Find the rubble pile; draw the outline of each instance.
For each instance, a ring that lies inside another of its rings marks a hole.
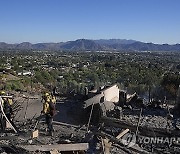
[[[86,139],[85,138],[87,133],[85,129],[77,126],[78,127],[70,126],[66,126],[61,123],[62,124],[54,124],[54,135],[52,136],[47,135],[46,128],[46,126],[42,120],[38,125],[37,130],[39,130],[39,132],[38,137],[34,138],[32,136],[32,128],[31,126],[35,124],[35,121],[31,122],[33,123],[28,123],[25,125],[19,123],[18,126],[20,126],[19,133],[17,134],[15,134],[11,131],[5,133],[1,133],[1,138],[0,136],[1,142],[1,149],[5,151],[3,152],[10,153],[6,147],[7,147],[21,151],[20,152],[20,153],[24,152],[28,153],[29,152],[24,149],[24,151],[22,147],[24,145],[50,145],[67,144],[72,143],[70,144],[77,143],[85,143]],[[33,153],[40,153],[40,151],[36,151]],[[13,150],[12,153],[14,153]]]
[[[167,117],[152,115],[145,115],[146,111],[144,111],[144,115],[142,112],[142,115],[139,126],[138,132],[136,136],[135,142],[138,147],[139,147],[138,152],[137,151],[134,153],[179,153],[180,151],[180,133],[179,129],[176,128],[177,123],[174,122],[174,119],[167,119]],[[130,143],[133,142],[133,138],[132,138],[136,133],[138,122],[139,117],[138,114],[134,114],[133,115],[134,111],[128,109],[128,111],[125,111],[122,118],[118,119],[110,117],[103,117],[102,120],[103,126],[101,130],[100,135],[110,139],[112,142],[116,143],[115,145],[111,147],[111,153],[118,153],[116,149],[121,145],[121,148],[126,147],[125,151],[126,150],[130,150],[131,154],[134,150],[135,149],[128,149],[132,147],[128,147],[128,143],[123,146],[116,138],[117,137],[119,133],[128,128],[130,130],[128,136],[129,134]],[[156,141],[152,142],[154,138]],[[162,138],[162,142],[160,141]],[[118,143],[118,147],[116,147],[117,145]],[[159,114],[158,110],[157,113]],[[115,146],[116,148],[113,147]]]
[[[167,111],[164,109],[151,109],[145,108],[147,109],[143,109],[143,114],[142,116],[140,125],[143,126],[151,127],[156,128],[165,128],[170,127],[167,129],[173,128],[172,124],[173,122],[174,121],[169,121],[169,119],[167,119]],[[137,124],[139,118],[139,114],[140,110],[127,110],[129,111],[124,110],[122,119],[126,121],[131,123],[132,125]]]
[[[132,105],[127,103],[122,105],[118,103],[119,92],[117,87],[114,85],[112,89],[116,91],[116,94],[112,93],[113,98],[111,99],[110,91],[112,87],[98,92],[98,95],[93,94],[86,100],[82,101],[69,100],[65,98],[58,98],[56,106],[58,112],[55,115],[53,123],[54,128],[53,135],[49,135],[47,131],[47,126],[45,122],[45,117],[41,113],[42,107],[41,96],[37,94],[34,95],[30,94],[16,94],[14,97],[15,102],[13,107],[14,113],[13,121],[17,129],[17,133],[11,127],[7,127],[5,132],[0,132],[0,152],[5,154],[8,153],[32,153],[36,154],[47,153],[66,153],[67,151],[71,153],[80,153],[97,154],[101,153],[105,154],[132,153],[180,153],[180,133],[179,129],[180,117],[174,110],[174,106],[168,106],[154,107],[146,105]],[[128,101],[132,103],[138,98],[136,95],[136,99]]]

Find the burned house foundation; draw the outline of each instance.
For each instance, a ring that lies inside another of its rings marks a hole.
[[[0,147],[1,152],[12,153],[14,152],[19,153],[68,153],[66,152],[75,153],[106,153],[163,153],[167,151],[170,153],[179,153],[180,151],[178,138],[180,138],[180,133],[178,123],[180,119],[177,115],[175,118],[173,111],[173,106],[165,106],[160,103],[160,108],[147,103],[135,93],[133,94],[128,94],[116,85],[117,84],[97,90],[89,91],[87,94],[87,99],[74,101],[73,99],[69,100],[65,98],[64,99],[60,98],[57,103],[57,110],[59,111],[55,117],[53,122],[54,128],[54,136],[47,136],[45,119],[39,115],[42,108],[41,98],[37,95],[25,97],[24,95],[16,94],[16,100],[15,107],[17,111],[16,116],[13,121],[18,130],[14,131],[12,127],[7,128],[6,132],[1,132],[0,141],[1,146]],[[129,146],[126,142],[126,138],[129,134],[135,141]],[[165,139],[163,143],[156,142],[159,138]],[[172,143],[164,142],[170,139],[174,139]]]

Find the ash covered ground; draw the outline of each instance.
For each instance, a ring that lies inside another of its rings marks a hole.
[[[88,127],[87,122],[82,121],[81,108],[81,102],[64,98],[57,98],[57,102],[56,107],[57,111],[58,111],[54,118],[54,128],[55,130],[53,136],[47,135],[46,129],[47,127],[45,123],[42,115],[40,115],[42,108],[41,95],[24,93],[14,93],[14,101],[17,102],[17,110],[15,113],[14,122],[20,132],[18,134],[14,133],[12,129],[8,128],[5,133],[0,133],[0,152],[5,154],[6,153],[50,153],[46,152],[38,151],[30,152],[20,147],[24,145],[54,145],[58,144],[79,143],[89,143],[89,149],[84,152],[90,154],[92,153],[97,154],[101,153],[105,153],[105,147],[103,144],[103,140],[107,140],[109,145],[109,149],[110,153],[114,154],[119,153],[180,153],[180,145],[178,141],[176,141],[170,144],[166,143],[160,144],[144,143],[140,143],[136,140],[136,148],[134,149],[129,148],[127,145],[123,145],[121,141],[115,138],[117,135],[125,129],[126,126],[131,126],[132,130],[130,129],[129,133],[135,133],[134,128],[138,128],[137,127],[139,121],[139,132],[136,137],[144,137],[148,136],[148,129],[146,133],[145,127],[151,129],[151,134],[155,128],[157,129],[161,129],[159,133],[164,135],[162,131],[166,130],[167,132],[164,137],[174,137],[174,129],[177,137],[180,135],[179,127],[179,123],[180,119],[177,114],[175,114],[173,110],[173,106],[171,106],[169,110],[162,106],[161,108],[154,108],[146,107],[142,109],[141,118],[140,115],[140,109],[138,108],[131,109],[127,108],[123,108],[121,117],[114,116],[115,111],[111,111],[106,118],[114,118],[103,121],[95,125],[90,124]],[[35,126],[39,131],[39,136],[36,138],[32,138],[31,136]],[[122,122],[129,124],[124,126],[123,126]],[[156,130],[153,137],[156,137]],[[173,115],[173,117],[170,116],[169,113]],[[109,125],[108,120],[110,120]]]

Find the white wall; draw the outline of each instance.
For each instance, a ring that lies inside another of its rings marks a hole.
[[[113,86],[106,89],[102,91],[103,96],[104,94],[105,100],[106,101],[111,101],[116,103],[119,102],[119,89],[117,85],[116,84],[114,85]]]
[[[112,86],[101,91],[100,94],[96,94],[96,95],[89,99],[84,102],[85,104],[84,103],[84,108],[85,108],[93,104],[100,103],[100,101],[102,101],[110,103],[118,103],[119,101],[119,91],[120,91],[117,85],[116,84]],[[104,100],[101,100],[102,99]]]

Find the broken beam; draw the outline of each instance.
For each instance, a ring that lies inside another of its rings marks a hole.
[[[55,149],[59,151],[85,151],[89,149],[89,144],[87,143],[77,143],[75,144],[65,144],[49,145],[20,145],[19,147],[23,148],[24,149],[30,151],[51,151]]]
[[[80,128],[80,126],[76,125],[74,125],[66,123],[55,121],[53,121],[53,124],[57,125],[61,125],[69,127]],[[45,121],[41,120],[40,123],[45,123]],[[40,117],[39,117],[35,119],[40,119]]]
[[[13,96],[0,96],[3,98],[11,98],[12,100]]]
[[[129,129],[126,129],[120,133],[116,138],[119,139],[127,133],[129,132]]]
[[[102,139],[102,145],[104,148],[103,147],[104,154],[110,154],[110,148],[112,143],[109,142],[109,139],[105,138],[106,139]]]
[[[109,140],[119,145],[120,147],[121,145],[121,149],[126,151],[128,149],[137,153],[149,154],[150,153],[142,149],[136,144],[135,145],[131,147],[126,147],[128,146],[123,145],[123,143],[121,143],[121,141],[115,137],[102,131],[99,131],[94,134],[98,135],[99,135],[99,136],[108,138]]]

